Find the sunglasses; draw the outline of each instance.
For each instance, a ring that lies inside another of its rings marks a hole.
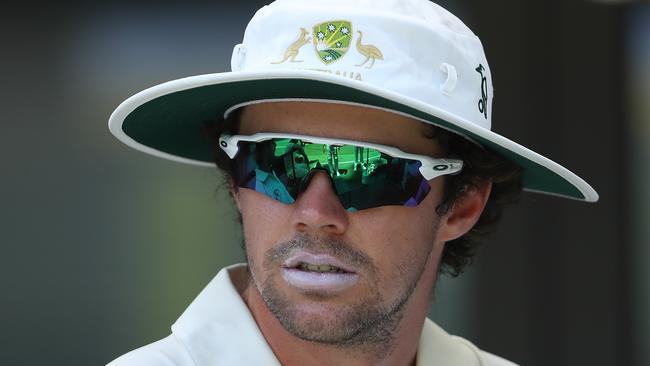
[[[356,141],[288,134],[266,133],[257,133],[252,135],[232,135],[222,134],[219,139],[220,148],[234,161],[234,181],[238,187],[252,189],[278,201],[288,204],[293,203],[306,188],[315,172],[324,172],[330,177],[334,190],[342,205],[348,212],[388,205],[417,206],[431,190],[428,181],[440,176],[459,173],[463,166],[462,160],[434,158],[427,156],[406,153],[394,147]]]

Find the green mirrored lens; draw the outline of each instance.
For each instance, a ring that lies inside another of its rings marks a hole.
[[[240,152],[236,158],[238,171],[236,179],[239,186],[254,189],[284,203],[293,203],[300,193],[305,179],[311,170],[318,168],[327,172],[332,179],[336,193],[346,209],[356,210],[384,205],[417,205],[428,192],[429,186],[419,172],[420,161],[392,157],[375,149],[352,145],[332,145],[306,142],[294,139],[273,139],[258,143],[240,142]]]
[[[382,157],[382,153],[374,149],[349,145],[337,146],[333,145],[310,143],[287,139],[275,139],[274,156],[282,161],[292,178],[302,178],[308,170],[318,167],[326,168],[332,177],[343,180],[355,179],[357,170],[369,176],[379,166],[387,164],[388,160]]]

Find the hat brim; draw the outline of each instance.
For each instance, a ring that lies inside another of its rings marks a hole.
[[[588,183],[567,169],[551,160],[502,136],[435,107],[396,93],[345,77],[309,70],[280,70],[257,72],[230,72],[195,76],[167,82],[145,90],[131,97],[118,106],[109,119],[109,130],[120,140],[129,146],[152,155],[180,162],[213,167],[213,145],[201,132],[205,122],[221,119],[226,111],[234,106],[267,100],[317,100],[364,105],[383,109],[406,115],[460,134],[498,153],[523,168],[523,184],[525,190],[591,202],[598,201],[598,194]]]

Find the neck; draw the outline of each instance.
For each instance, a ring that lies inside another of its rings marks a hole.
[[[413,295],[405,306],[404,313],[388,347],[384,343],[379,350],[372,345],[353,347],[345,347],[335,346],[302,340],[288,332],[269,310],[254,284],[247,286],[241,294],[257,323],[263,335],[281,364],[289,366],[306,364],[313,365],[415,365],[417,349],[425,317],[430,303],[431,291],[435,282],[437,268],[430,266],[431,270],[425,271],[417,285]]]

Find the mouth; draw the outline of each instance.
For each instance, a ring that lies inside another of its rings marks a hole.
[[[354,268],[333,256],[326,254],[306,252],[307,251],[296,251],[284,262],[283,267],[289,269],[294,269],[308,272],[325,273],[355,273]]]
[[[352,267],[329,255],[323,254],[315,254],[306,252],[302,252],[293,255],[284,264],[282,268],[282,277],[290,286],[303,291],[329,293],[329,294],[341,292],[353,286],[358,282],[359,276]]]
[[[303,262],[298,265],[293,269],[298,269],[302,271],[318,273],[351,273],[347,271],[336,266],[327,264],[323,265],[317,265]]]

